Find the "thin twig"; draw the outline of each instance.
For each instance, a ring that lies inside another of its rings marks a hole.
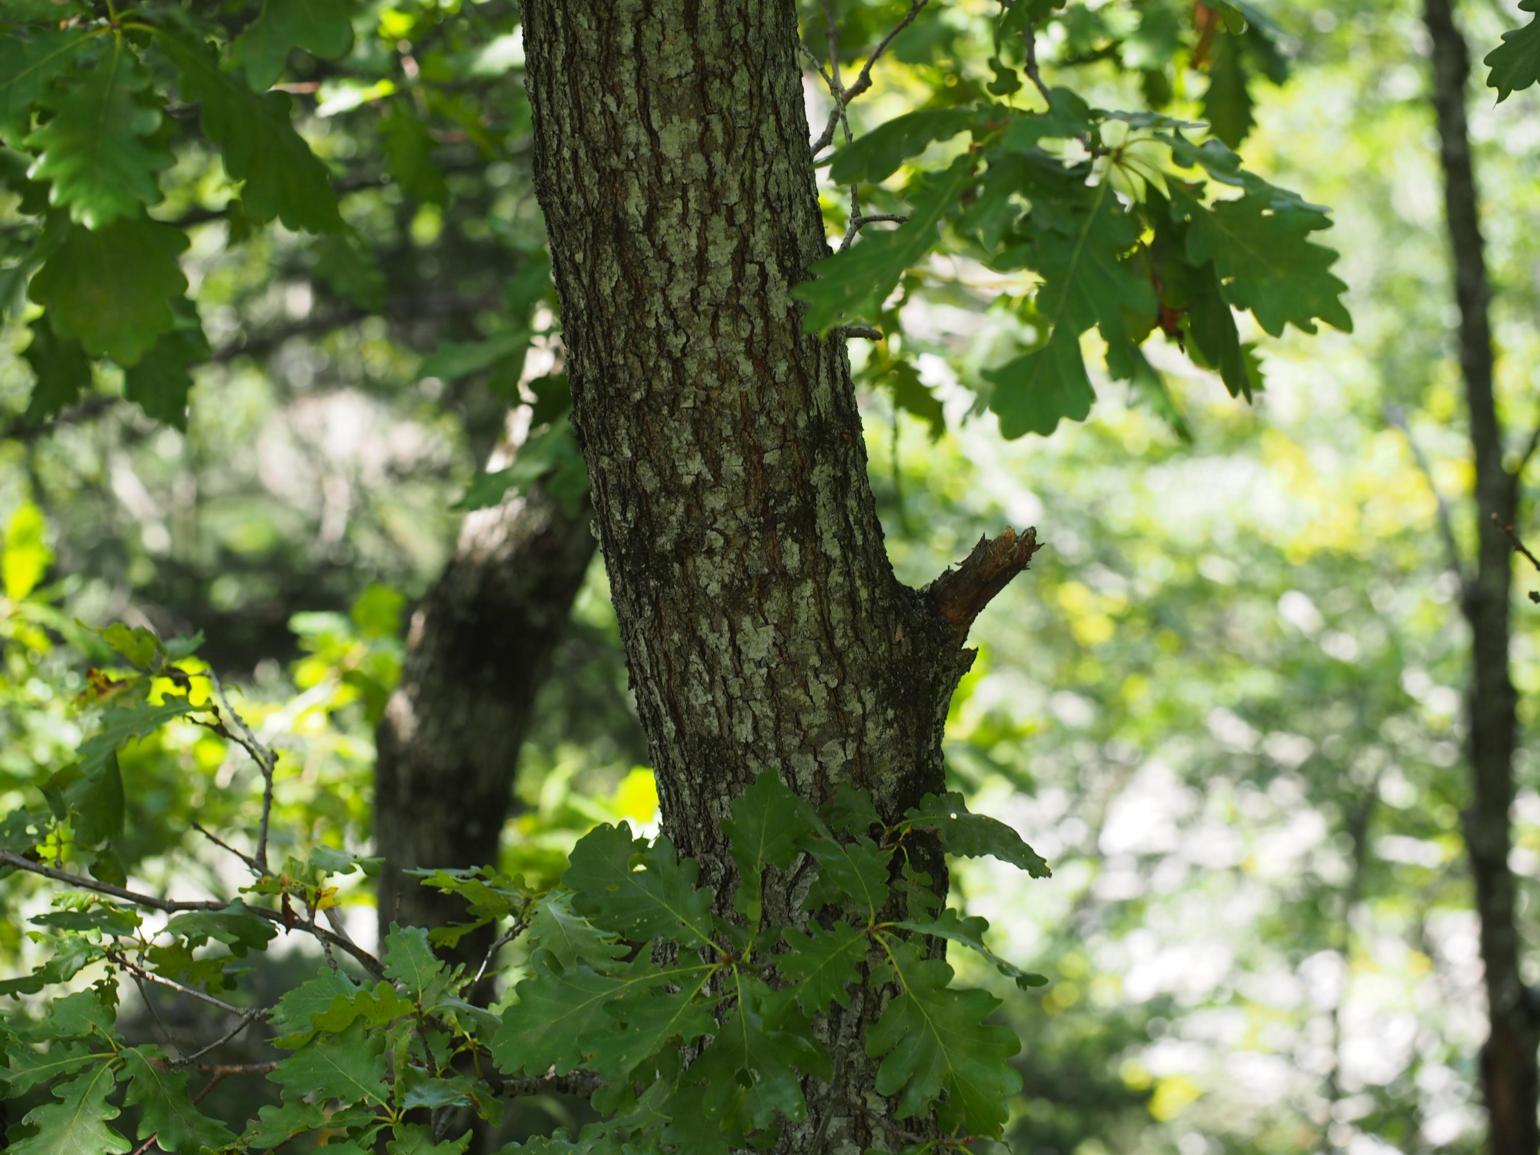
[[[217,846],[225,850],[235,856],[255,874],[260,877],[262,872],[255,859],[221,839],[195,821],[189,823],[195,830]]]
[[[1508,536],[1515,550],[1528,560],[1536,570],[1540,572],[1540,560],[1529,549],[1518,535],[1512,525],[1504,523],[1494,511],[1491,516],[1492,521]],[[1540,604],[1540,591],[1531,590],[1528,594],[1529,599],[1536,604]]]
[[[170,1061],[171,1066],[189,1066],[219,1047],[231,1041],[253,1023],[266,1016],[269,1012],[264,1008],[253,1008],[245,1013],[237,1024],[221,1036],[189,1055]],[[218,1078],[223,1078],[225,1074],[219,1074]]]
[[[508,930],[496,938],[489,946],[484,957],[481,962],[471,983],[472,988],[479,983],[499,949],[511,942],[527,928],[527,922],[520,920],[515,920]]]
[[[905,224],[909,219],[908,215],[888,213],[871,213],[851,217],[857,229],[873,223],[884,223]]]
[[[1047,104],[1052,108],[1052,98],[1049,90],[1042,78],[1036,50],[1035,29],[1029,24],[1026,29],[1025,42],[1025,57],[1024,70],[1028,78]],[[1026,3],[1028,0],[1016,0],[1017,3]]]
[[[1436,482],[1429,462],[1412,432],[1403,411],[1396,407],[1387,407],[1384,412],[1386,422],[1403,434],[1413,458],[1435,500],[1437,525],[1447,556],[1447,564],[1464,587],[1467,580],[1453,526],[1452,514],[1443,494]]]
[[[104,894],[166,913],[209,910],[222,911],[231,905],[229,901],[209,900],[183,901],[162,899],[47,866],[10,851],[0,850],[0,866],[10,866],[64,883],[75,888]],[[305,923],[295,923],[278,911],[239,902],[241,910],[289,930],[300,929],[345,951],[375,977],[383,977],[383,967],[380,961],[349,939],[319,926]]]
[[[912,24],[929,0],[914,0],[910,8],[903,18],[887,33],[863,65],[855,81],[847,88],[838,81],[837,53],[834,53],[833,76],[825,74],[824,78],[835,92],[835,103],[823,130],[812,143],[811,151],[816,155],[832,142],[849,103],[869,89],[872,83],[871,74],[873,67],[899,33]],[[837,43],[837,33],[834,29],[831,11],[827,14],[832,42]]]
[[[120,952],[109,950],[106,956],[109,960],[120,966],[138,979],[171,989],[236,1016],[245,1016],[250,1008],[240,1008],[196,988],[144,969],[129,960]]]
[[[264,876],[270,873],[267,854],[270,819],[273,800],[276,755],[271,748],[261,743],[246,721],[231,705],[217,674],[210,669],[207,674],[217,700],[234,727],[231,738],[243,747],[257,764],[263,778],[264,785],[257,843],[254,855],[256,867]]]

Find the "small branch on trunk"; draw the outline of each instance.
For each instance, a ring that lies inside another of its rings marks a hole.
[[[830,330],[830,336],[837,338],[845,339],[852,338],[862,338],[874,341],[883,340],[883,333],[874,327],[865,325],[848,325],[836,327]]]
[[[1495,512],[1491,516],[1493,523],[1498,526],[1509,539],[1516,551],[1530,562],[1536,570],[1540,572],[1540,559],[1529,549],[1518,535],[1512,525],[1504,523]],[[1540,591],[1532,591],[1528,593],[1529,600],[1540,605]]]
[[[1035,528],[1028,528],[1019,534],[1009,528],[993,540],[982,537],[971,553],[954,569],[950,569],[927,586],[926,593],[940,615],[952,628],[959,642],[965,639],[973,621],[991,600],[1002,591],[1016,575],[1027,569],[1034,554],[1042,547],[1037,538]]]

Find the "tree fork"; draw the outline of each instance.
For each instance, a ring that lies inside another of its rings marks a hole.
[[[868,476],[859,415],[842,338],[809,335],[789,291],[828,250],[818,206],[799,67],[795,5],[789,0],[528,0],[524,7],[528,84],[534,111],[536,185],[549,230],[578,433],[592,481],[595,514],[634,691],[658,781],[665,830],[682,852],[699,859],[704,884],[730,896],[733,870],[719,823],[761,769],[771,766],[803,798],[822,803],[843,782],[866,787],[889,819],[943,785],[941,738],[949,697],[972,657],[962,649],[958,617],[896,579],[887,556]],[[871,1091],[874,1070],[858,1039],[880,1008],[876,992],[863,992],[830,1028],[830,1048],[844,1057],[833,1086],[808,1088],[809,1118],[783,1135],[783,1152],[855,1152],[883,1140],[892,1123]],[[764,895],[766,920],[796,921],[796,899],[782,880]]]

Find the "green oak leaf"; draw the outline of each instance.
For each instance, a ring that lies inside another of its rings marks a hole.
[[[686,1044],[717,1030],[718,1023],[713,1011],[718,999],[700,996],[713,974],[710,968],[701,967],[671,988],[653,985],[631,992],[633,996],[609,1004],[606,1009],[612,1020],[608,1028],[592,1041],[592,1054],[586,1065],[608,1078],[623,1079],[641,1063],[657,1054],[671,1040]]]
[[[828,176],[835,184],[848,185],[863,181],[878,182],[891,175],[907,160],[920,154],[932,144],[971,129],[983,123],[985,116],[981,110],[966,108],[921,110],[892,118],[839,149],[833,156]]]
[[[472,1132],[468,1131],[457,1139],[441,1141],[434,1141],[432,1128],[421,1124],[397,1124],[393,1137],[386,1148],[387,1155],[463,1155],[472,1139]]]
[[[54,947],[54,955],[27,975],[0,981],[0,995],[36,994],[47,987],[66,982],[87,965],[103,955],[103,948],[80,936],[71,936],[58,941]],[[84,1029],[66,1029],[61,1018],[61,1008],[84,997],[91,998],[91,992],[82,992],[54,1003],[50,1023],[57,1036],[86,1033]],[[109,1031],[111,1019],[109,1014],[101,1024],[101,1031]]]
[[[399,994],[391,984],[382,980],[371,987],[363,988],[349,995],[338,995],[328,1010],[312,1017],[312,1024],[318,1031],[335,1034],[343,1033],[356,1022],[362,1021],[366,1027],[373,1028],[412,1014],[415,1008],[413,1003]]]
[[[944,909],[935,918],[901,921],[893,924],[903,929],[943,938],[963,945],[974,951],[1023,990],[1044,985],[1047,980],[1041,975],[1024,971],[994,953],[984,942],[983,937],[989,926],[988,921],[980,916],[966,917],[951,909]]]
[[[1330,227],[1326,211],[1257,181],[1243,197],[1205,206],[1189,193],[1173,187],[1173,210],[1188,222],[1187,256],[1194,265],[1212,261],[1220,279],[1225,297],[1233,307],[1250,310],[1266,333],[1279,337],[1287,324],[1315,334],[1317,319],[1349,333],[1353,322],[1341,300],[1347,285],[1329,271],[1337,252],[1309,240],[1309,233]]]
[[[124,1105],[141,1107],[139,1129],[142,1134],[155,1134],[155,1146],[166,1152],[184,1152],[195,1155],[206,1148],[222,1148],[234,1141],[235,1136],[225,1124],[201,1113],[193,1104],[186,1073],[165,1064],[157,1047],[141,1046],[123,1051],[124,1069],[128,1082]]]
[[[77,339],[90,355],[109,357],[125,368],[135,365],[176,322],[174,303],[182,297],[188,285],[177,258],[189,242],[179,229],[142,218],[117,222],[97,232],[66,224],[67,234],[31,282],[30,298],[47,309],[47,319],[61,337]]]
[[[109,1125],[121,1110],[107,1099],[116,1085],[110,1065],[103,1064],[53,1088],[54,1099],[32,1109],[22,1120],[22,1126],[35,1128],[35,1133],[11,1144],[7,1149],[8,1155],[119,1155],[130,1151],[132,1145]]]
[[[427,929],[420,927],[403,927],[392,924],[386,937],[383,958],[385,976],[400,986],[415,1005],[425,1009],[433,1007],[452,990],[453,978],[444,962],[435,956],[429,943]]]
[[[564,966],[585,962],[601,967],[625,954],[626,950],[613,932],[599,929],[575,911],[572,905],[572,895],[555,890],[542,897],[531,918],[523,940],[530,946],[547,952]]]
[[[808,848],[820,867],[820,884],[827,884],[860,904],[872,919],[888,900],[888,881],[893,853],[891,848],[880,847],[869,838],[862,836],[846,841],[823,837],[813,842]],[[819,904],[828,901],[826,886],[819,885],[810,896],[810,901]]]
[[[968,857],[993,856],[1025,870],[1034,878],[1051,877],[1051,871],[1046,861],[1039,855],[1008,825],[991,817],[970,813],[961,794],[956,792],[927,795],[905,815],[902,825],[935,834],[948,854]]]
[[[1513,92],[1524,89],[1540,81],[1540,0],[1520,0],[1518,6],[1521,11],[1531,13],[1533,17],[1527,25],[1504,32],[1499,45],[1486,55],[1484,62],[1490,70],[1486,85],[1497,90],[1499,103]]]
[[[72,822],[75,840],[83,847],[98,847],[120,839],[123,831],[125,800],[122,776],[115,760],[110,758],[89,768],[76,764],[66,766],[48,777],[40,787],[56,818]]]
[[[261,950],[278,933],[272,923],[251,913],[241,903],[235,902],[221,910],[183,912],[173,917],[166,925],[166,933],[183,939],[191,946],[216,941],[227,946],[235,957],[243,957],[251,950]]]
[[[59,337],[45,320],[31,326],[32,339],[23,355],[33,372],[35,381],[25,416],[28,421],[41,421],[74,404],[91,385],[92,379],[90,361],[79,342]]]
[[[274,1007],[270,1020],[277,1033],[275,1044],[288,1048],[301,1046],[316,1034],[315,1019],[330,1010],[337,998],[350,999],[361,988],[342,972],[326,968],[318,976],[288,990]]]
[[[1221,31],[1215,37],[1208,63],[1209,82],[1202,99],[1202,115],[1215,136],[1231,147],[1238,147],[1254,126],[1253,101],[1248,88],[1248,75],[1243,58],[1241,40],[1235,32]]]
[[[441,205],[448,199],[448,186],[442,171],[434,156],[435,142],[426,124],[405,104],[393,104],[380,123],[383,153],[387,170],[405,195],[412,200],[422,203]]]
[[[16,145],[30,127],[31,111],[56,76],[73,65],[76,52],[98,39],[82,28],[48,30],[32,29],[26,37],[0,36],[0,135]]]
[[[148,417],[178,429],[186,430],[188,399],[193,384],[192,369],[208,360],[211,350],[196,311],[189,301],[176,302],[174,326],[134,365],[125,370],[124,385],[126,397],[138,404]]]
[[[824,333],[841,320],[874,316],[906,270],[920,263],[936,244],[942,221],[974,179],[975,159],[965,154],[940,173],[921,181],[907,221],[897,228],[881,231],[868,230],[849,248],[813,265],[814,280],[795,285],[791,295],[808,306],[802,322],[807,332]]]
[[[940,1113],[943,1121],[978,1135],[997,1135],[1008,1118],[1008,1101],[1021,1088],[1021,1078],[1008,1062],[1021,1046],[1013,1031],[984,1021],[1001,1002],[985,991],[950,988],[953,971],[943,960],[924,958],[913,944],[891,938],[885,942],[889,962],[884,970],[899,989],[867,1035],[866,1054],[880,1061],[876,1081],[876,1090],[885,1095],[899,1095],[898,1118],[909,1118],[927,1111],[944,1090],[948,1100]]]
[[[50,184],[49,203],[68,208],[71,219],[95,231],[115,221],[131,218],[160,199],[157,175],[172,164],[172,153],[154,135],[162,120],[161,111],[147,103],[144,93],[151,80],[121,39],[113,39],[111,50],[83,77],[76,79],[53,105],[53,116],[25,141],[37,155],[27,177]]]
[[[790,927],[782,933],[788,951],[775,957],[774,961],[798,1005],[809,1014],[821,1013],[834,1003],[847,1007],[849,998],[845,987],[860,979],[860,964],[867,954],[867,936],[863,929],[845,924],[838,924],[830,929],[814,926],[807,933]]]
[[[489,1047],[495,1063],[508,1073],[540,1074],[553,1065],[559,1075],[584,1065],[620,1074],[617,1068],[636,1054],[636,1043],[627,1041],[619,1020],[643,1002],[655,999],[666,1001],[668,987],[698,991],[714,970],[709,964],[685,964],[658,968],[644,954],[613,973],[602,973],[582,964],[564,967],[549,954],[539,951],[532,961],[532,974],[516,986],[518,1001],[507,1009]],[[672,1030],[681,1035],[701,1025],[702,1020],[683,1003],[671,1005]],[[641,1011],[654,1035],[670,1025]]]
[[[284,1100],[300,1099],[312,1095],[324,1100],[334,1100],[343,1104],[366,1104],[378,1109],[389,1104],[384,1036],[380,1033],[354,1027],[344,1034],[322,1037],[281,1061],[268,1077],[282,1087]]]
[[[341,0],[264,0],[259,15],[232,44],[230,55],[255,90],[267,89],[279,78],[293,49],[299,48],[321,59],[336,59],[346,55],[352,45],[353,34],[348,5]]]
[[[125,746],[153,734],[168,722],[185,716],[195,709],[187,698],[180,696],[168,696],[160,703],[141,702],[130,705],[112,707],[103,712],[97,731],[80,744],[78,751],[82,771],[88,775],[99,772],[108,766],[113,755]]]
[[[292,229],[324,233],[341,227],[336,195],[325,167],[291,125],[288,95],[280,93],[257,94],[232,75],[221,70],[213,49],[161,28],[157,33],[158,43],[180,72],[184,97],[200,106],[203,131],[220,150],[231,177],[242,182],[241,203],[248,217],[257,223],[277,219]]]
[[[579,841],[572,851],[562,884],[574,893],[574,907],[596,925],[638,943],[661,939],[687,946],[713,946],[712,894],[696,887],[698,868],[694,861],[678,859],[671,841],[661,836],[650,845],[633,837],[624,825],[600,825]],[[639,859],[644,870],[632,869]]]
[[[1052,433],[1062,417],[1082,422],[1089,414],[1094,392],[1085,365],[1078,336],[1066,328],[1054,334],[1045,345],[1023,354],[1000,366],[983,372],[983,377],[993,385],[988,407],[998,415],[1002,436],[1012,440],[1028,432],[1046,436]]]
[[[803,1074],[827,1079],[832,1072],[829,1055],[812,1041],[807,1023],[798,1016],[786,1017],[787,1001],[776,999],[768,984],[737,969],[726,989],[731,997],[717,1033],[688,1070],[689,1083],[704,1083],[702,1102],[706,1116],[723,1121],[729,1131],[740,1134],[771,1126],[777,1119],[796,1120],[806,1115],[801,1083]]]
[[[771,866],[783,869],[791,864],[802,846],[818,830],[818,820],[810,805],[787,787],[775,771],[765,770],[733,803],[722,827],[728,838],[731,855],[738,868],[739,882],[736,900],[738,909],[757,926],[761,915],[761,900],[764,871]]]
[[[1079,336],[1095,325],[1110,343],[1127,341],[1129,319],[1140,322],[1135,328],[1145,332],[1159,304],[1149,279],[1140,276],[1125,258],[1139,240],[1138,225],[1104,181],[1091,190],[1076,186],[1072,195],[1083,200],[1067,203],[1045,199],[1031,214],[1036,227],[1028,250],[1030,263],[1043,279],[1034,306],[1045,336],[1042,345],[983,375],[994,385],[989,404],[999,417],[1002,434],[1010,439],[1028,432],[1050,434],[1061,418],[1084,420],[1094,396],[1079,345]]]
[[[113,1052],[90,1042],[79,1040],[65,1042],[54,1040],[45,1053],[19,1043],[8,1046],[5,1055],[7,1065],[0,1073],[0,1082],[4,1083],[11,1097],[18,1099],[27,1092],[71,1073],[92,1062],[104,1063],[113,1058]]]
[[[532,333],[521,330],[512,330],[496,334],[477,342],[446,342],[424,359],[418,371],[418,379],[435,378],[449,382],[501,366],[516,376],[530,344]]]

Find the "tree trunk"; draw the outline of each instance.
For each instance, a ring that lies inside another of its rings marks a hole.
[[[843,344],[805,334],[789,290],[828,249],[817,202],[799,67],[795,4],[787,0],[528,0],[524,7],[529,87],[534,109],[536,182],[550,237],[578,428],[631,679],[658,780],[665,831],[684,853],[699,858],[704,884],[729,896],[732,870],[720,824],[732,800],[767,766],[815,804],[842,782],[866,787],[890,817],[942,785],[941,733],[950,693],[971,659],[960,640],[976,607],[944,615],[935,598],[900,584],[889,565],[867,475],[860,421]],[[882,1138],[868,1098],[873,1073],[856,1034],[879,1008],[870,990],[831,1029],[830,1050],[844,1059],[833,1086],[809,1088],[809,1119],[784,1135],[780,1151],[858,1151]],[[796,921],[789,894],[765,894],[766,919]]]
[[[1489,1150],[1494,1155],[1535,1155],[1540,1148],[1537,1108],[1540,1104],[1540,1023],[1523,983],[1516,909],[1516,879],[1509,865],[1511,842],[1510,811],[1514,795],[1513,764],[1516,741],[1516,697],[1509,671],[1511,576],[1511,550],[1502,527],[1513,523],[1517,504],[1518,479],[1503,467],[1503,429],[1496,407],[1488,283],[1465,105],[1470,63],[1466,44],[1454,21],[1449,0],[1425,0],[1425,19],[1432,43],[1433,93],[1444,178],[1444,195],[1459,316],[1458,348],[1468,407],[1475,469],[1478,545],[1475,570],[1464,582],[1462,607],[1472,632],[1472,675],[1467,699],[1468,753],[1473,779],[1472,803],[1465,816],[1465,834],[1475,887],[1491,1033],[1481,1055],[1481,1079],[1490,1122]]]
[[[391,697],[377,731],[376,798],[377,849],[386,858],[378,899],[382,935],[391,922],[432,927],[462,919],[464,902],[423,887],[400,871],[416,867],[464,867],[497,862],[499,834],[509,811],[513,778],[533,706],[595,547],[587,505],[576,517],[569,514],[538,484],[525,495],[512,495],[496,507],[471,512],[465,519],[453,559],[412,616],[401,683]],[[468,962],[485,950],[485,940],[471,938],[460,954]]]

